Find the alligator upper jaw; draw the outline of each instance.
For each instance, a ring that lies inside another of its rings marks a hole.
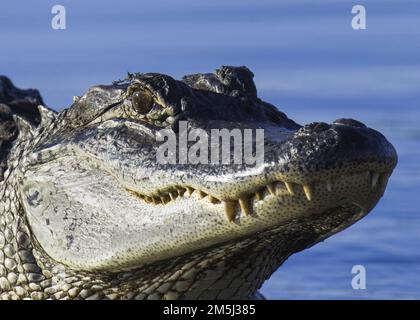
[[[384,139],[364,128],[335,127],[322,131],[307,130],[296,134],[288,133],[284,140],[270,142],[265,150],[264,168],[238,171],[233,165],[226,168],[190,165],[175,167],[156,163],[154,140],[148,135],[139,133],[136,127],[123,129],[120,124],[101,132],[95,127],[85,128],[59,145],[53,144],[39,151],[34,168],[28,168],[22,193],[29,222],[36,238],[53,259],[76,269],[93,270],[127,270],[229,242],[235,242],[263,231],[286,225],[293,220],[330,214],[333,209],[355,204],[360,210],[353,218],[358,219],[371,210],[383,194],[389,174],[396,163],[384,166],[365,162],[366,156],[372,153],[368,147],[374,144],[377,157],[382,160]],[[319,170],[317,166],[330,160],[329,155],[335,153],[334,163],[342,162],[353,148],[351,139],[342,140],[361,131],[367,136],[359,135],[363,148],[356,148],[362,160],[356,165],[340,165],[330,170]],[[324,148],[319,148],[319,142],[326,141],[331,134],[334,141]],[[297,162],[286,171],[287,159]],[[66,216],[70,211],[71,219]],[[50,206],[53,202],[57,208]]]
[[[379,194],[382,195],[386,188],[391,171],[382,172],[368,170],[333,176],[328,176],[324,179],[319,179],[304,183],[296,183],[294,178],[290,180],[284,179],[274,179],[263,185],[259,184],[236,193],[239,196],[227,197],[223,195],[217,190],[212,190],[212,186],[202,186],[194,184],[173,184],[156,190],[147,194],[129,189],[127,189],[133,196],[146,205],[157,207],[161,207],[170,206],[178,201],[184,201],[189,199],[192,201],[205,201],[212,205],[223,206],[226,219],[229,222],[240,221],[240,217],[257,216],[258,208],[265,200],[274,198],[284,202],[291,202],[313,204],[317,204],[321,206],[319,199],[327,199],[329,196],[339,198],[347,197],[353,204],[357,204],[364,211],[368,212],[376,203]],[[351,192],[351,188],[357,188],[357,179],[361,187],[367,186],[366,190],[371,199],[368,197],[363,200],[352,199]],[[343,190],[347,191],[340,195]],[[330,204],[334,207],[334,202]]]
[[[131,164],[123,170],[120,161],[113,167],[105,165],[103,161],[85,152],[76,152],[61,158],[57,158],[27,169],[22,180],[21,195],[30,225],[34,235],[45,250],[55,260],[76,269],[93,270],[127,270],[207,248],[246,237],[251,237],[257,233],[285,225],[292,220],[329,214],[332,208],[338,208],[348,205],[356,205],[360,210],[354,218],[358,219],[371,210],[383,194],[392,167],[374,167],[365,165],[355,170],[343,168],[314,175],[289,175],[272,167],[259,175],[250,170],[236,175],[231,170],[224,174],[205,176],[187,168],[190,172],[188,178],[183,177],[179,171],[167,170],[163,175],[161,170],[152,170],[142,179],[134,179],[130,173],[145,173]],[[66,215],[71,212],[71,219]]]

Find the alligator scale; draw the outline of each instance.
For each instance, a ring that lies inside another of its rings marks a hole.
[[[340,119],[331,123],[312,123],[301,127],[272,105],[258,98],[252,72],[245,67],[222,67],[213,73],[189,75],[180,80],[158,73],[132,74],[125,80],[90,88],[82,97],[76,97],[69,108],[57,113],[45,106],[37,90],[18,90],[6,76],[0,79],[0,298],[8,299],[245,299],[262,297],[257,290],[290,255],[309,247],[349,226],[369,213],[383,194],[389,177],[397,162],[396,151],[382,134],[353,119]],[[156,132],[164,128],[176,129],[181,120],[187,121],[190,129],[199,128],[203,130],[245,128],[264,130],[264,162],[258,166],[241,165],[161,164],[156,161],[156,151],[161,143],[156,141]]]

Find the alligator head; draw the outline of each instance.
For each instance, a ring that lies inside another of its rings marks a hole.
[[[246,67],[222,67],[212,74],[194,74],[177,81],[166,75],[152,73],[129,75],[128,79],[110,85],[92,87],[69,108],[57,114],[43,107],[39,108],[42,120],[39,126],[15,116],[21,132],[8,156],[7,175],[2,184],[4,191],[0,244],[6,258],[13,262],[0,267],[0,285],[7,297],[58,298],[182,298],[247,298],[255,296],[257,288],[292,254],[304,249],[347,227],[370,212],[383,194],[389,177],[397,162],[396,152],[382,134],[353,119],[338,119],[331,124],[315,122],[301,127],[274,107],[258,98],[252,74]],[[255,141],[264,147],[250,152],[249,157],[263,151],[261,162],[247,163],[244,154],[236,160],[233,146],[235,141],[244,147],[243,134],[246,129],[255,131]],[[157,161],[163,145],[162,132],[172,132],[175,142],[186,141],[187,150],[168,151],[177,161]],[[215,129],[225,129],[232,137],[232,144],[214,144]],[[204,133],[210,140],[210,144],[203,144],[196,132]],[[198,153],[201,160],[224,158],[228,162],[196,161]],[[24,252],[31,263],[20,260],[19,252]],[[21,274],[27,275],[20,285],[15,285]],[[257,140],[257,128],[264,134],[263,139]],[[8,219],[7,208],[16,208]],[[16,274],[15,282],[9,280],[10,274]],[[24,266],[30,265],[30,273]]]

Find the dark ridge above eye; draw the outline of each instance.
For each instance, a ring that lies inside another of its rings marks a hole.
[[[183,77],[183,81],[191,87],[198,90],[205,90],[217,93],[220,93],[236,97],[241,96],[246,96],[255,99],[257,98],[257,90],[253,80],[254,74],[245,66],[236,67],[232,66],[222,66],[220,69],[216,69],[214,73],[197,74],[187,75]]]
[[[186,75],[182,80],[177,80],[168,75],[157,73],[137,73],[129,74],[125,80],[117,81],[108,86],[95,86],[90,89],[82,96],[76,100],[66,114],[69,119],[68,125],[77,126],[87,123],[126,99],[131,100],[132,106],[139,114],[145,114],[152,111],[155,105],[160,105],[159,115],[169,116],[173,124],[178,120],[188,120],[204,124],[213,120],[219,120],[215,123],[230,122],[242,122],[257,126],[261,122],[270,122],[274,125],[281,125],[285,128],[294,129],[301,127],[274,106],[258,98],[256,87],[253,80],[253,73],[246,67],[223,66],[211,73]],[[150,96],[143,93],[147,92]]]
[[[154,73],[147,73],[143,74],[137,73],[130,76],[131,84],[135,86],[139,86],[145,89],[150,91],[153,95],[164,107],[168,107],[172,109],[174,113],[179,113],[181,110],[182,100],[184,97],[191,96],[191,88],[187,85],[180,81],[176,80],[170,76],[164,74]]]
[[[164,74],[156,73],[140,73],[130,74],[127,80],[134,90],[138,88],[150,91],[156,102],[164,108],[171,115],[178,115],[177,119],[188,119],[205,124],[209,121],[219,119],[229,122],[247,121],[253,123],[269,121],[275,124],[280,124],[287,128],[294,129],[300,127],[274,106],[259,99],[257,95],[257,90],[253,79],[254,75],[246,66],[223,66],[211,73],[201,73],[184,76],[180,81]]]

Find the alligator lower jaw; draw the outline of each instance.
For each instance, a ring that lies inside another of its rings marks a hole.
[[[227,221],[232,222],[237,220],[240,215],[251,216],[255,215],[255,208],[262,202],[266,201],[268,197],[276,197],[293,200],[304,200],[309,202],[313,202],[317,200],[317,195],[324,193],[328,195],[336,193],[345,188],[356,188],[358,185],[348,186],[344,183],[348,177],[357,176],[366,183],[369,184],[370,190],[373,194],[383,193],[391,173],[387,172],[363,171],[343,175],[339,175],[323,180],[315,180],[310,183],[302,184],[279,180],[272,181],[265,185],[256,187],[255,189],[249,192],[244,192],[243,195],[235,199],[220,199],[208,192],[186,185],[175,185],[169,186],[163,189],[156,190],[153,194],[144,194],[131,190],[127,189],[132,195],[147,205],[160,206],[166,206],[182,199],[195,198],[199,200],[208,201],[214,205],[224,205],[224,210]],[[357,204],[364,209],[364,205]]]

